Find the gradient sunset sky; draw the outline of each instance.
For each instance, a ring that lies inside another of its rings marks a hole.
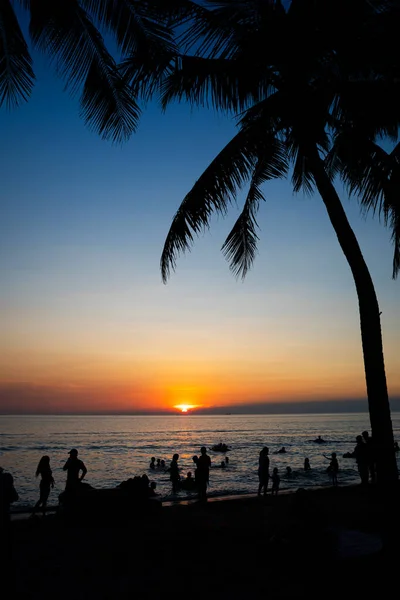
[[[178,269],[166,286],[162,284],[159,268],[161,250],[174,212],[199,175],[235,132],[233,120],[204,109],[193,111],[184,104],[172,106],[164,116],[154,103],[145,108],[138,132],[124,147],[113,146],[88,131],[79,117],[78,102],[69,97],[43,58],[34,53],[37,84],[30,102],[15,111],[0,110],[1,171],[0,272],[1,279],[0,412],[98,412],[165,411],[180,403],[230,410],[236,405],[366,397],[357,302],[353,280],[319,196],[294,195],[289,182],[274,182],[266,187],[267,202],[261,206],[259,256],[245,282],[235,280],[219,250],[241,209],[233,205],[227,220],[215,219],[211,231],[198,240],[192,252],[178,261]],[[391,280],[392,250],[389,231],[376,219],[361,217],[358,205],[341,191],[346,209],[373,276],[381,306],[387,374],[391,396],[400,396],[400,282]]]

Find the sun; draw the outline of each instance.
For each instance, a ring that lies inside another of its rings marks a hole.
[[[181,411],[181,413],[186,413],[190,410],[196,407],[194,406],[196,405],[186,404],[178,404],[180,405],[176,405],[173,407]]]

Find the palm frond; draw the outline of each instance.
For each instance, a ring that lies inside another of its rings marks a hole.
[[[160,2],[148,0],[81,0],[81,4],[85,10],[96,18],[104,29],[113,33],[120,49],[124,54],[149,55],[156,55],[174,51],[175,46],[172,31],[168,23],[168,15],[172,9],[170,4],[169,12]]]
[[[103,138],[118,142],[126,140],[136,128],[139,116],[139,109],[132,92],[118,71],[115,61],[107,50],[101,35],[77,0],[31,0],[31,14],[30,31],[33,42],[41,50],[47,53],[56,65],[58,71],[66,81],[66,86],[74,93],[81,91],[81,112],[89,127],[99,133]]]
[[[28,100],[34,84],[35,76],[32,67],[32,60],[28,48],[12,6],[10,0],[2,0],[0,3],[0,107],[4,104],[9,108],[15,107]]]
[[[183,56],[175,60],[175,66],[164,80],[161,87],[161,103],[164,110],[171,101],[184,99],[194,105],[207,106],[211,104],[217,110],[227,110],[235,112],[242,111],[269,95],[272,87],[268,70],[264,69],[262,73],[258,73],[256,69],[250,70],[246,68],[246,64],[233,59],[213,59],[197,57]]]
[[[242,212],[236,222],[222,247],[222,251],[230,264],[230,269],[236,277],[241,276],[243,280],[253,264],[257,250],[257,243],[259,239],[256,232],[258,225],[256,219],[256,214],[258,211],[260,202],[265,199],[260,189],[262,184],[266,181],[272,178],[271,173],[271,164],[274,164],[273,176],[280,177],[284,176],[288,166],[281,145],[276,139],[272,138],[269,148],[269,156],[265,150],[255,167],[250,186]]]
[[[165,242],[160,263],[163,281],[167,282],[171,269],[175,270],[177,256],[189,249],[195,236],[209,226],[209,221],[213,211],[225,215],[227,211],[228,203],[235,199],[237,191],[250,179],[259,158],[270,145],[264,132],[259,130],[249,131],[240,130],[236,135],[217,156],[203,173],[183,200],[174,218]],[[280,144],[276,142],[276,154],[270,158],[269,174],[277,174],[285,168],[285,159],[284,152]]]

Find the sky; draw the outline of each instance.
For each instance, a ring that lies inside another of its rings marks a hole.
[[[289,181],[272,182],[264,188],[267,200],[259,212],[259,253],[254,266],[243,283],[233,277],[220,249],[241,209],[233,204],[227,219],[214,218],[210,231],[196,241],[193,251],[178,260],[178,268],[165,286],[161,280],[159,262],[163,244],[175,211],[200,174],[235,132],[233,119],[205,109],[192,110],[184,103],[171,106],[164,115],[155,102],[145,107],[138,131],[124,146],[115,146],[90,132],[80,119],[78,101],[69,97],[43,57],[34,54],[37,83],[29,103],[10,112],[0,109],[1,188],[0,253],[0,413],[153,412],[176,411],[175,405],[190,405],[203,411],[256,411],[266,406],[303,405],[338,402],[345,411],[347,401],[364,401],[366,395],[356,295],[353,280],[319,196],[294,195]],[[392,398],[400,397],[400,281],[392,281],[392,249],[389,232],[377,218],[361,216],[357,203],[338,188],[372,275],[380,303],[389,390]]]

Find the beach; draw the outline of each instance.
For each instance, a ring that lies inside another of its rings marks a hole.
[[[399,491],[382,496],[375,487],[348,486],[341,488],[328,488],[261,498],[249,496],[210,501],[205,506],[195,502],[169,503],[155,514],[105,514],[100,518],[87,524],[66,522],[54,516],[29,520],[17,520],[12,523],[14,583],[17,597],[40,598],[49,593],[56,598],[157,598],[181,595],[197,598],[242,598],[268,595],[274,598],[315,596],[332,597],[339,595],[347,597],[353,593],[367,597],[379,593],[386,595],[396,576],[392,566],[399,556],[397,544],[399,529],[398,507]]]

